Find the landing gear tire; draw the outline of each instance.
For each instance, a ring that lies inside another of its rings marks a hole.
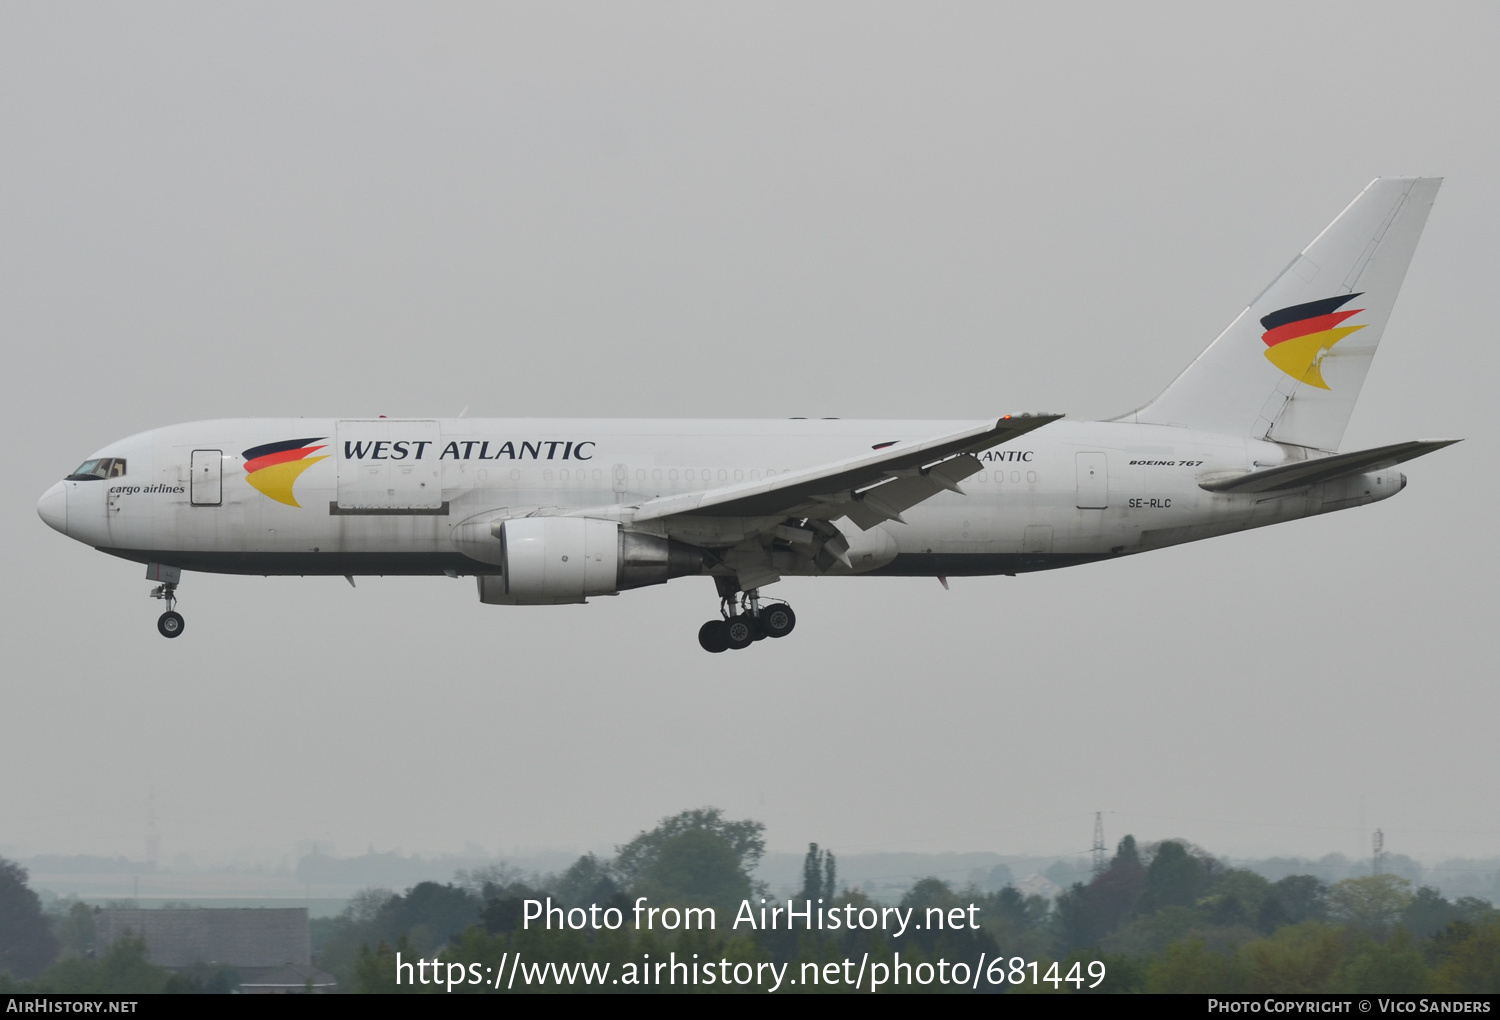
[[[797,616],[785,602],[762,603],[757,589],[748,589],[742,595],[736,591],[733,579],[715,577],[721,597],[720,610],[722,618],[703,624],[699,632],[699,643],[707,652],[716,653],[727,649],[740,650],[768,637],[780,638],[790,633],[795,626]]]
[[[711,653],[720,653],[730,648],[727,624],[722,618],[705,622],[700,629],[698,639],[701,647]]]
[[[159,618],[157,624],[160,635],[169,639],[179,637],[185,629],[185,621],[181,614],[174,611],[164,612]]]
[[[762,608],[759,618],[760,628],[765,637],[780,638],[790,633],[795,626],[796,620],[795,614],[789,605],[782,603],[776,603]]]
[[[754,642],[757,629],[753,618],[742,613],[724,622],[727,638],[727,647],[736,650],[744,649]]]

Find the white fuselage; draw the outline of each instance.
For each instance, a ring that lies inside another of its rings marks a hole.
[[[112,443],[94,456],[124,458],[124,475],[59,483],[42,499],[42,517],[66,535],[121,557],[191,570],[263,574],[491,574],[497,568],[465,552],[466,523],[529,514],[604,517],[630,526],[630,508],[644,500],[756,480],[864,454],[877,446],[955,431],[966,422],[851,420],[442,419],[361,421],[299,418],[205,421],[164,427]],[[773,551],[779,573],[950,575],[1017,573],[1124,555],[1358,505],[1392,496],[1406,481],[1399,471],[1385,470],[1277,493],[1215,494],[1198,486],[1206,476],[1265,468],[1319,454],[1302,448],[1163,425],[1059,421],[978,454],[984,468],[962,482],[963,494],[944,492],[863,533],[846,519],[836,522],[850,542],[849,564],[822,571],[788,551]],[[245,452],[294,440],[317,447],[280,501],[250,483]],[[701,546],[732,544],[734,521],[686,519],[653,530]]]

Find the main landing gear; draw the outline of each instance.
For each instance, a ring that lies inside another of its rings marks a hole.
[[[779,638],[788,635],[795,627],[796,617],[791,607],[781,602],[762,605],[757,588],[737,596],[732,593],[721,598],[721,619],[710,620],[701,626],[698,637],[700,646],[709,652],[716,653],[731,649],[738,650],[766,637]]]

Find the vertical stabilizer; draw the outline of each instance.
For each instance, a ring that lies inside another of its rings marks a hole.
[[[1214,341],[1160,396],[1125,419],[1140,422],[1179,425],[1207,431],[1258,438],[1331,451],[1338,447],[1442,178],[1379,178],[1372,182]]]

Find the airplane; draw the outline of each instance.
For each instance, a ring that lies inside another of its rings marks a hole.
[[[573,604],[683,577],[712,577],[720,611],[698,630],[701,648],[716,653],[791,634],[797,617],[787,602],[762,596],[762,589],[788,576],[933,576],[1012,575],[1115,558],[1384,500],[1407,485],[1396,466],[1459,440],[1414,440],[1340,454],[1338,447],[1442,179],[1378,177],[1154,400],[1114,420],[1078,423],[1052,413],[1008,414],[984,421],[293,418],[202,421],[159,428],[105,445],[39,498],[38,512],[47,525],[102,552],[146,564],[151,596],[165,602],[157,630],[170,639],[185,633],[175,596],[184,571],[280,575],[473,575],[481,603],[512,606]]]

